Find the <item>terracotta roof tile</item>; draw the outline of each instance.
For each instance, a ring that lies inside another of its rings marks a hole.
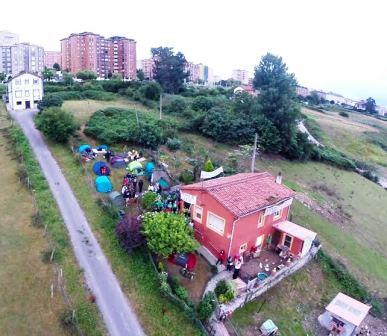
[[[275,204],[283,200],[294,196],[294,192],[288,188],[281,184],[276,184],[274,176],[266,172],[261,173],[242,173],[226,177],[219,178],[184,186],[181,190],[205,190],[225,207],[235,215],[239,217],[264,207]]]

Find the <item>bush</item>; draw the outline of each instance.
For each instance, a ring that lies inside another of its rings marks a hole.
[[[343,154],[329,147],[325,146],[326,147],[315,147],[312,154],[312,159],[318,161],[322,161],[344,169],[351,170],[356,170],[356,165],[354,161],[348,158]]]
[[[199,303],[197,309],[197,313],[198,317],[201,321],[205,321],[209,319],[215,310],[216,306],[216,298],[214,292],[208,292]]]
[[[191,104],[191,108],[195,111],[208,111],[213,107],[215,106],[214,100],[208,97],[202,96],[198,96],[193,100]]]
[[[176,97],[172,99],[172,100],[165,108],[165,109],[167,113],[176,114],[183,114],[187,108],[187,105],[185,99],[178,97]]]
[[[378,176],[373,173],[372,171],[367,170],[363,172],[362,171],[361,175],[366,178],[373,182],[378,183],[379,181],[379,180]]]
[[[151,82],[140,88],[142,89],[140,89],[143,95],[146,99],[154,100],[158,100],[160,96],[161,92],[161,88],[159,84],[155,82]]]
[[[136,111],[131,109],[108,108],[96,112],[92,115],[87,124],[85,130],[85,134],[92,136],[99,140],[109,144],[129,141],[152,148],[157,148],[158,145],[165,142],[166,137],[172,135],[175,129],[175,125],[164,120],[160,120],[151,114],[140,111]],[[137,123],[136,112],[139,118],[139,123]]]
[[[214,165],[213,167],[212,161],[208,158],[204,164],[203,169],[206,172],[211,172],[215,170]]]
[[[50,107],[37,115],[35,119],[35,123],[38,129],[46,136],[50,139],[56,142],[62,143],[66,143],[70,137],[74,134],[78,126],[75,121],[74,116],[70,113],[65,111],[58,107]]]
[[[180,173],[179,178],[179,179],[182,183],[187,184],[189,184],[193,182],[194,180],[194,175],[192,171],[188,170],[184,170]]]
[[[349,118],[349,114],[347,112],[341,111],[340,110],[339,115],[343,117]]]
[[[79,71],[76,75],[76,77],[85,81],[89,80],[93,80],[97,78],[97,76],[93,71],[89,70],[85,70],[83,71]]]
[[[53,107],[61,107],[63,102],[63,100],[59,95],[55,94],[51,94],[49,95],[45,95],[42,100],[38,103],[38,106],[39,110],[42,110],[46,108]]]
[[[122,247],[127,253],[131,253],[133,249],[139,247],[144,243],[144,239],[140,231],[140,224],[139,220],[135,217],[124,217],[118,224],[116,228],[116,235],[119,242]]]
[[[234,299],[236,295],[236,291],[233,285],[230,281],[222,280],[217,283],[215,290],[215,293],[218,298],[220,303],[226,303]]]
[[[145,211],[153,211],[155,208],[155,203],[158,195],[154,192],[148,191],[144,193],[141,199],[141,203],[142,207]]]
[[[166,144],[169,149],[173,151],[179,150],[180,149],[182,144],[180,140],[176,138],[168,138]]]

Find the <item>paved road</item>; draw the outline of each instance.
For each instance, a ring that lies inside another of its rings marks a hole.
[[[91,230],[84,214],[57,163],[43,140],[41,134],[34,128],[33,118],[34,112],[30,110],[23,111],[10,111],[11,115],[21,126],[28,139],[51,189],[52,193],[55,198],[68,230],[77,260],[83,270],[88,285],[96,297],[96,302],[105,323],[108,331],[111,336],[141,336],[145,334],[129,302],[121,290],[119,282],[113,273],[107,260]]]

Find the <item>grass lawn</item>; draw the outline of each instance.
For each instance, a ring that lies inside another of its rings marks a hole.
[[[367,135],[370,133],[374,135],[380,132],[383,137],[387,131],[387,122],[353,112],[349,112],[349,118],[342,117],[337,112],[329,112],[323,113],[308,109],[303,108],[303,113],[317,121],[325,134],[323,141],[324,144],[329,145],[336,149],[353,158],[362,161],[383,166],[387,166],[387,153],[378,145],[370,141]]]
[[[27,189],[22,186],[17,175],[17,163],[15,159],[11,159],[12,155],[11,145],[0,131],[0,157],[9,159],[0,161],[0,182],[2,189],[0,196],[0,211],[1,215],[0,226],[0,322],[0,335],[66,335],[61,327],[59,317],[63,310],[64,306],[61,295],[57,292],[52,299],[50,293],[51,282],[55,282],[56,276],[53,266],[43,263],[41,253],[49,248],[48,244],[43,235],[42,230],[33,226],[31,218],[35,211],[32,198]],[[9,125],[5,117],[4,105],[0,103],[0,129]]]
[[[50,148],[62,169],[75,194],[87,216],[89,222],[112,266],[114,272],[120,281],[123,289],[133,305],[147,334],[152,335],[195,335],[199,333],[179,308],[159,295],[158,282],[151,264],[145,251],[137,251],[129,256],[121,250],[115,235],[115,228],[116,222],[97,205],[96,201],[97,197],[93,182],[93,175],[88,176],[84,174],[84,169],[76,163],[72,154],[67,147],[50,143]],[[118,175],[123,176],[124,170],[113,171],[116,181]],[[91,171],[92,161],[88,165],[88,171]]]
[[[317,320],[317,316],[323,311],[325,306],[337,293],[341,288],[332,277],[323,273],[316,261],[313,261],[300,271],[282,281],[282,282],[257,299],[248,303],[242,308],[235,311],[230,319],[241,336],[250,336],[257,335],[256,328],[261,326],[262,323],[268,319],[272,319],[279,328],[281,335],[301,336],[314,335],[318,335],[319,328]]]

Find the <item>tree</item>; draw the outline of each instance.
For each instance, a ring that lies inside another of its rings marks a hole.
[[[313,104],[314,105],[318,105],[322,102],[320,97],[317,92],[318,91],[311,91],[309,96],[307,97],[309,102]]]
[[[4,72],[0,72],[0,82],[3,82],[6,78],[6,74]]]
[[[54,63],[53,68],[54,70],[59,71],[61,70],[60,65],[58,63]]]
[[[116,228],[116,235],[123,249],[128,253],[132,252],[133,249],[140,246],[144,243],[145,239],[141,233],[140,224],[139,220],[135,217],[124,217],[118,224]]]
[[[89,70],[85,70],[83,71],[79,71],[76,75],[77,78],[85,81],[90,80],[94,80],[98,77],[97,76],[93,71]]]
[[[71,135],[75,133],[77,126],[74,116],[70,112],[65,111],[58,107],[50,107],[37,115],[35,119],[35,123],[38,129],[46,136],[52,140],[56,142],[62,143],[66,143]]]
[[[45,68],[43,71],[43,76],[44,80],[50,81],[53,78],[54,74],[53,70],[51,69]]]
[[[376,114],[376,104],[375,100],[371,97],[370,97],[368,98],[367,98],[365,106],[366,112],[373,114]]]
[[[142,69],[138,69],[136,72],[137,79],[140,81],[144,81],[145,77],[145,75]]]
[[[204,164],[203,169],[206,172],[211,172],[215,170],[215,169],[209,157]]]
[[[278,131],[281,141],[281,152],[286,155],[290,144],[297,135],[297,121],[300,117],[300,109],[297,101],[296,88],[297,83],[294,74],[288,73],[288,68],[281,58],[269,53],[262,57],[259,65],[255,68],[254,87],[261,92],[257,99],[257,103],[255,113],[262,114],[269,120]]]
[[[197,241],[193,237],[193,231],[187,224],[185,217],[180,214],[175,214],[160,212],[154,212],[150,213],[145,213],[142,224],[142,232],[146,238],[148,247],[151,251],[165,258],[174,253],[192,252],[198,245]]]
[[[69,73],[67,72],[63,72],[62,77],[63,75],[63,81],[66,86],[72,86],[74,82],[73,76]]]
[[[215,104],[214,102],[211,98],[203,96],[199,96],[195,98],[194,98],[191,104],[191,108],[195,111],[205,111],[205,112],[211,109]]]
[[[38,104],[39,111],[40,110],[42,110],[46,108],[53,107],[59,107],[62,105],[63,101],[63,100],[59,95],[55,94],[48,94],[43,97],[43,98]]]
[[[160,47],[151,49],[152,57],[154,61],[154,69],[153,67],[154,78],[161,86],[164,92],[171,93],[177,93],[183,89],[184,82],[188,77],[189,73],[185,71],[186,64],[187,62],[184,55],[180,52],[176,53],[173,52],[173,48],[163,47]]]
[[[157,193],[149,191],[148,191],[144,193],[141,199],[141,203],[142,207],[145,211],[151,211],[155,210],[155,205],[157,198]]]

